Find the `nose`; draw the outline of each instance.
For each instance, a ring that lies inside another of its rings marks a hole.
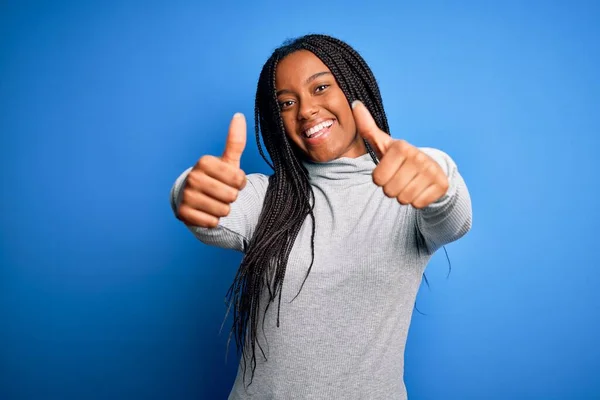
[[[308,120],[312,118],[319,113],[319,109],[316,104],[315,104],[310,100],[304,99],[300,101],[298,109],[298,120]]]

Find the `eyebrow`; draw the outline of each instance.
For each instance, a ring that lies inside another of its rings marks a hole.
[[[305,82],[305,84],[308,84],[318,78],[325,75],[331,75],[331,72],[327,71],[323,71],[314,74],[308,78]],[[278,96],[285,93],[291,93],[291,91],[287,89],[281,89],[283,90],[277,91],[276,95]]]

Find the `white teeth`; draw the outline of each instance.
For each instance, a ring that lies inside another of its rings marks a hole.
[[[305,135],[309,137],[309,138],[318,132],[325,128],[330,127],[333,123],[332,119],[318,124],[315,126],[305,131]]]

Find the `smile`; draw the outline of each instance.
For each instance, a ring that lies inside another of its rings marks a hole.
[[[302,132],[306,139],[307,137],[307,142],[311,144],[315,144],[319,142],[325,138],[331,130],[334,123],[334,119],[330,119],[319,123],[312,127]]]
[[[309,138],[321,135],[325,129],[331,127],[332,123],[333,125],[333,120],[326,120],[304,131],[305,136]]]

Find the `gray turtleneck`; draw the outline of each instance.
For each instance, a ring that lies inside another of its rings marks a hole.
[[[291,299],[297,294],[311,260],[311,220],[307,217],[290,254],[283,286],[280,316],[280,328],[276,326],[277,304],[270,306],[258,339],[267,356],[266,362],[257,347],[257,366],[252,384],[245,390],[240,367],[229,399],[305,399],[348,400],[407,399],[407,394],[403,379],[405,345],[416,296],[427,262],[437,249],[463,236],[471,227],[471,201],[467,188],[452,159],[440,150],[421,148],[441,165],[449,178],[450,186],[446,196],[422,210],[399,204],[396,199],[389,199],[371,179],[375,165],[368,153],[355,159],[343,158],[326,163],[306,163],[315,197],[314,213],[316,222],[315,257],[311,272],[299,296],[290,304]],[[244,252],[254,232],[268,185],[268,176],[250,173],[246,186],[232,205],[230,215],[221,219],[218,228],[211,229],[188,227],[201,242]],[[175,213],[188,169],[176,181],[171,192],[171,203]]]

